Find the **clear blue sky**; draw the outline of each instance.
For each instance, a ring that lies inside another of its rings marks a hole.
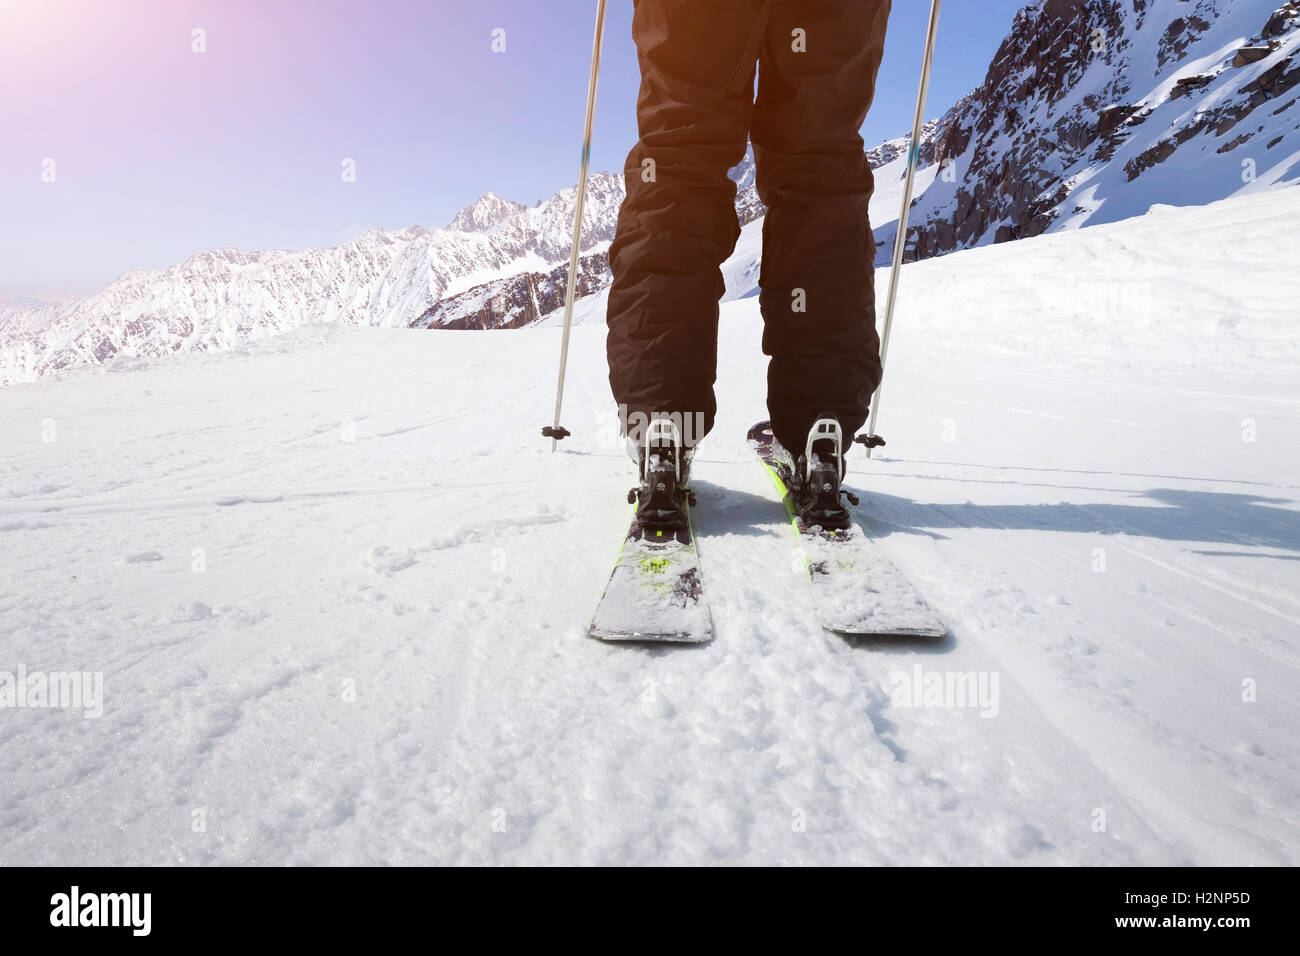
[[[174,264],[198,249],[228,245],[246,249],[334,245],[372,226],[441,225],[486,190],[530,204],[576,181],[595,0],[180,0],[41,0],[0,0],[0,229],[0,295],[64,296],[94,291],[125,271]],[[947,0],[928,111],[936,116],[980,81],[1022,0]],[[611,0],[592,159],[597,169],[619,169],[635,137],[636,60],[630,36],[632,0]],[[876,105],[863,130],[868,145],[905,132],[910,125],[929,3],[919,0],[896,0]],[[339,178],[343,158],[356,159],[356,183]],[[505,29],[506,52],[491,51],[493,29]],[[206,52],[192,51],[194,29],[203,29]],[[46,159],[54,159],[55,182],[41,182]]]

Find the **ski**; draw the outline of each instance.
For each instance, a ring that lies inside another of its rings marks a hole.
[[[703,594],[699,560],[688,503],[686,526],[678,529],[646,529],[634,516],[616,564],[600,599],[589,629],[590,636],[603,641],[690,644],[706,643],[712,639],[712,622]]]
[[[802,526],[782,473],[783,469],[773,454],[773,434],[769,422],[761,422],[751,428],[746,438],[776,486],[806,559],[818,620],[825,629],[842,634],[857,635],[942,638],[947,634],[947,626],[897,567],[889,561],[856,522],[846,529],[832,532]]]

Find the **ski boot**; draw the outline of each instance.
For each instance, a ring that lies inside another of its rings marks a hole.
[[[840,488],[846,469],[841,428],[835,416],[824,412],[815,422],[809,432],[803,453],[796,458],[776,442],[774,450],[785,466],[782,471],[801,526],[809,529],[817,527],[830,534],[848,529],[851,524],[851,516],[841,501],[841,496],[856,506],[860,502],[855,495]]]
[[[640,483],[628,493],[628,502],[637,504],[637,521],[643,530],[679,530],[688,527],[687,506],[695,504],[695,496],[686,485],[692,450],[683,448],[677,425],[670,419],[660,418],[651,421],[647,429],[644,443],[635,447]]]

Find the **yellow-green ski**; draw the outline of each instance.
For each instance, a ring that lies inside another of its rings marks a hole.
[[[589,631],[592,637],[609,642],[694,644],[710,642],[713,635],[711,618],[703,597],[700,563],[688,503],[686,507],[687,525],[679,530],[654,530],[642,528],[634,515],[616,564],[596,609]]]
[[[941,638],[947,634],[946,624],[906,578],[881,552],[856,522],[846,529],[832,532],[803,527],[773,448],[774,439],[769,421],[751,427],[747,437],[760,462],[775,483],[805,557],[817,618],[824,629],[843,634],[857,635]]]

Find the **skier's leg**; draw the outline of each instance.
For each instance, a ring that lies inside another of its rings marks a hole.
[[[719,266],[731,252],[740,232],[734,206],[736,188],[726,172],[743,158],[753,107],[754,76],[768,0],[637,0],[633,28],[642,77],[637,109],[640,140],[626,159],[626,193],[609,256],[613,280],[609,295],[607,352],[613,396],[625,414],[624,427],[633,438],[656,412],[679,417],[684,442],[690,447],[712,427],[716,408],[713,386],[716,377],[718,302],[725,289]]]
[[[800,451],[819,412],[833,412],[848,440],[866,421],[870,399],[880,380],[879,341],[876,331],[873,281],[874,243],[867,216],[873,182],[859,130],[873,97],[890,7],[890,0],[823,0],[818,4],[774,0],[762,51],[753,132],[758,193],[768,209],[764,225],[760,302],[765,323],[763,349],[770,357],[767,400],[776,439],[787,448]]]

